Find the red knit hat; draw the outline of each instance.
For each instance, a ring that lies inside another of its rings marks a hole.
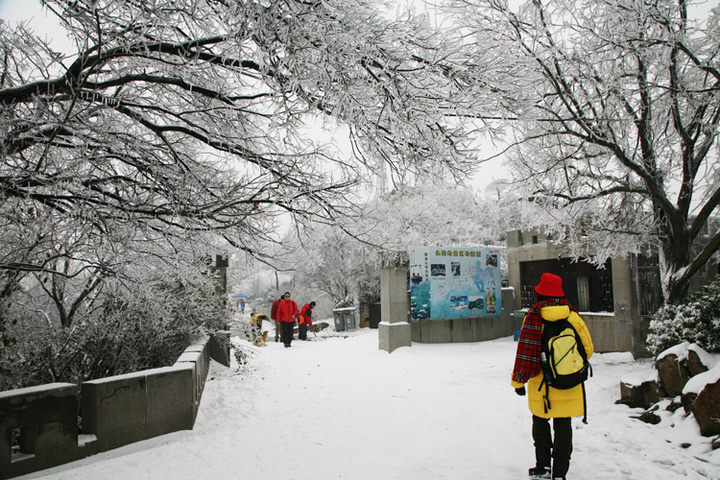
[[[562,289],[562,280],[559,276],[549,273],[543,273],[539,284],[535,287],[535,291],[540,295],[548,297],[564,297],[565,295]]]

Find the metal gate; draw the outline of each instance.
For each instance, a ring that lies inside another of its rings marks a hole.
[[[614,311],[611,260],[609,260],[599,269],[595,266],[583,260],[574,261],[567,258],[544,260],[528,262],[522,262],[520,266],[522,307],[527,308],[535,304],[535,294],[534,287],[539,283],[542,274],[548,272],[560,276],[563,280],[563,290],[568,301],[581,311],[604,312],[610,312]]]
[[[660,284],[659,262],[657,254],[650,256],[636,256],[637,266],[637,287],[640,312],[641,317],[646,318],[650,316],[661,306],[664,301]]]

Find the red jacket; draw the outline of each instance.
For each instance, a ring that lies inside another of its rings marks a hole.
[[[271,309],[271,319],[273,320],[277,320],[277,309],[279,304],[282,300],[283,299],[278,299],[273,302]]]
[[[283,300],[279,302],[277,309],[276,315],[277,321],[285,322],[294,323],[299,313],[297,305],[293,300]]]
[[[312,318],[311,320],[312,312],[312,308],[308,303],[303,306],[301,310],[299,320],[299,324],[307,324],[308,326],[312,326]]]

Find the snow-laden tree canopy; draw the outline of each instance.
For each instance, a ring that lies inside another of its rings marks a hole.
[[[513,225],[521,223],[527,203],[517,201],[517,197],[506,201],[474,194],[470,188],[446,184],[407,186],[368,201],[364,206],[362,215],[352,223],[346,222],[341,226],[349,233],[343,232],[338,226],[322,225],[300,231],[299,242],[287,242],[294,250],[294,266],[296,281],[329,295],[334,302],[346,305],[356,304],[358,299],[379,299],[380,291],[379,269],[384,252],[406,252],[417,246],[503,246],[506,233]],[[503,260],[503,275],[507,276],[507,262]]]
[[[217,237],[258,257],[265,253],[262,241],[277,240],[275,217],[287,213],[301,221],[352,216],[352,190],[362,176],[382,162],[400,180],[410,172],[461,175],[473,166],[463,130],[456,120],[447,121],[446,112],[477,104],[476,92],[458,88],[478,81],[461,59],[440,48],[448,39],[411,16],[395,22],[379,2],[274,0],[264,2],[207,0],[87,1],[46,0],[42,3],[56,14],[78,50],[72,55],[59,54],[26,29],[0,24],[0,45],[3,51],[0,79],[0,150],[3,160],[0,166],[0,265],[7,293],[16,288],[19,277],[33,271],[43,283],[48,275],[74,278],[92,290],[98,279],[119,273],[128,263],[122,252],[142,251],[156,257],[197,248],[202,255],[224,248]],[[309,116],[347,124],[355,146],[354,159],[322,148],[300,128]]]
[[[468,34],[467,49],[475,40],[475,51],[487,53],[486,39],[490,31],[497,40],[494,49],[516,60],[516,68],[522,72],[503,99],[513,131],[512,163],[516,180],[527,187],[527,194],[545,206],[546,215],[537,218],[537,224],[560,234],[581,254],[590,247],[600,265],[609,256],[652,251],[659,254],[665,298],[672,303],[685,297],[690,280],[720,249],[720,233],[711,220],[719,215],[720,189],[718,166],[718,128],[720,120],[720,31],[717,8],[698,17],[696,7],[708,6],[705,2],[612,0],[585,0],[577,2],[531,0],[515,12],[502,0],[466,0],[447,3],[458,24]]]

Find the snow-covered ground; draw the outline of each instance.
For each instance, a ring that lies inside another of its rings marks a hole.
[[[509,382],[516,345],[511,337],[486,342],[457,344],[414,344],[389,353],[378,349],[378,330],[365,329],[349,333],[323,331],[306,342],[294,341],[290,349],[272,341],[265,347],[254,347],[235,338],[251,356],[249,364],[228,369],[216,364],[212,366],[194,429],[154,438],[21,478],[123,480],[234,479],[267,480],[307,479],[408,480],[465,479],[527,479],[527,471],[534,463],[527,398],[516,396]],[[700,436],[694,420],[683,418],[682,409],[673,414],[663,414],[663,422],[655,427],[630,418],[642,412],[614,403],[619,397],[619,382],[624,376],[649,377],[653,371],[649,361],[634,361],[629,354],[613,353],[593,356],[594,377],[588,381],[588,425],[574,419],[574,451],[568,478],[572,480],[664,479],[720,479],[720,451],[710,451],[710,440]]]

